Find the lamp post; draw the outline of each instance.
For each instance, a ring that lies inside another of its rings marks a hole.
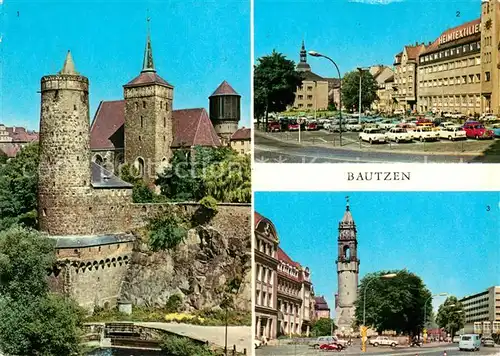
[[[393,278],[397,276],[398,275],[394,273],[391,273],[387,274],[375,277],[369,279],[364,289],[363,296],[363,324],[362,329],[365,334],[367,330],[366,325],[366,292],[369,285],[372,281],[378,278],[382,278],[387,279]],[[362,342],[362,352],[366,352],[366,335],[363,335]]]
[[[369,68],[358,67],[357,69],[359,72],[359,78],[360,76],[359,83],[359,95],[358,114],[359,114],[358,119],[358,124],[361,124],[361,115],[362,97],[362,77],[363,71],[368,69]]]
[[[424,326],[424,331],[426,327],[426,306],[429,300],[430,300],[434,297],[439,296],[447,296],[450,294],[446,293],[438,293],[440,294],[435,294],[430,296],[426,301],[424,305],[424,322],[423,320]],[[424,343],[426,342],[426,338],[424,338]]]
[[[337,71],[339,79],[339,104],[340,112],[339,116],[340,142],[340,146],[342,146],[342,91],[341,76],[339,68],[335,62],[329,57],[325,55],[319,53],[315,51],[309,51],[308,54],[314,57],[322,57],[328,59],[335,67]]]

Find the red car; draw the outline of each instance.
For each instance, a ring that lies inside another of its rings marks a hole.
[[[344,348],[343,346],[337,343],[331,343],[329,344],[322,344],[320,347],[321,350],[330,351],[335,351],[339,352],[343,350]]]
[[[468,138],[483,139],[493,139],[495,133],[491,130],[486,129],[483,124],[480,123],[475,121],[470,121],[472,122],[466,122],[463,127],[465,131]]]
[[[318,130],[318,126],[317,123],[313,123],[315,122],[307,124],[306,129],[306,130],[311,131],[313,131]]]
[[[281,127],[279,122],[271,122],[269,123],[268,124],[268,131],[270,132],[281,131]]]
[[[298,131],[300,129],[300,125],[297,123],[289,123],[288,126],[288,130],[291,131]]]

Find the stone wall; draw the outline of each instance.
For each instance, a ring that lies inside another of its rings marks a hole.
[[[93,234],[120,233],[130,231],[129,225],[130,223],[130,205],[132,201],[132,189],[93,189],[93,200],[92,209],[93,213],[92,230]]]
[[[235,304],[239,310],[251,310],[251,241],[250,204],[221,204],[215,217],[208,222],[189,230],[187,239],[173,250],[151,253],[144,236],[138,238],[126,279],[122,286],[121,297],[135,304],[159,307],[164,306],[170,296],[177,293],[183,297],[185,307],[189,310],[195,309],[217,307],[222,300],[222,292],[229,283],[234,280],[241,282],[234,299]],[[186,214],[185,217],[195,217],[199,204],[133,204],[132,213],[136,227],[143,226],[148,219],[167,209],[172,209],[178,214]]]

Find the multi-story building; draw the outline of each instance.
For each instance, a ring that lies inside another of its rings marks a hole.
[[[39,140],[39,136],[38,132],[26,130],[24,127],[7,127],[4,125],[0,124],[0,155],[2,153],[8,157],[13,157],[26,145],[32,142],[36,142]]]
[[[297,88],[293,108],[303,111],[309,111],[324,110],[328,109],[329,99],[330,88],[333,96],[334,90],[334,80],[330,80],[331,84],[329,84],[329,80],[318,75],[312,72],[310,66],[307,62],[307,52],[303,41],[300,53],[300,60],[297,66],[297,71],[300,72],[303,78],[302,85]]]
[[[294,261],[278,246],[279,240],[276,230],[272,222],[259,214],[255,212],[255,255],[254,253],[256,278],[255,287],[255,334],[257,338],[275,339],[278,335],[291,335],[302,334],[309,335],[313,312],[313,292],[309,268],[304,268],[298,263]]]
[[[403,51],[399,53],[395,56],[394,67],[394,84],[395,90],[394,97],[397,103],[397,109],[409,112],[416,110],[417,95],[416,92],[418,58],[421,52],[425,49],[425,45],[422,43],[417,43],[414,45],[409,45],[404,47]]]
[[[431,111],[435,113],[452,112],[459,112],[467,116],[482,113],[484,109],[481,98],[481,45],[480,18],[445,31],[420,54],[418,73],[418,111],[422,113]]]
[[[388,87],[386,81],[392,79],[392,83],[394,80],[394,71],[390,68],[386,66],[382,65],[376,65],[370,67],[369,72],[374,78],[377,84],[377,90],[376,94],[378,99],[373,102],[370,109],[383,113],[388,113],[392,112],[392,101],[393,89],[392,85]]]
[[[230,147],[238,153],[238,154],[242,155],[251,154],[251,129],[243,127],[239,129],[231,136],[230,141]]]
[[[330,318],[330,309],[326,300],[323,296],[315,297],[315,306],[314,310],[315,310],[314,316],[316,321],[317,320],[323,318]]]
[[[482,292],[462,298],[460,301],[463,307],[465,314],[465,320],[464,333],[474,333],[486,335],[493,333],[500,333],[500,286],[493,286]]]

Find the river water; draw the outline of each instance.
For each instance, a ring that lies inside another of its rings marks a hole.
[[[103,349],[98,349],[86,354],[88,356],[169,356],[159,351],[142,350],[128,349],[101,348]]]

